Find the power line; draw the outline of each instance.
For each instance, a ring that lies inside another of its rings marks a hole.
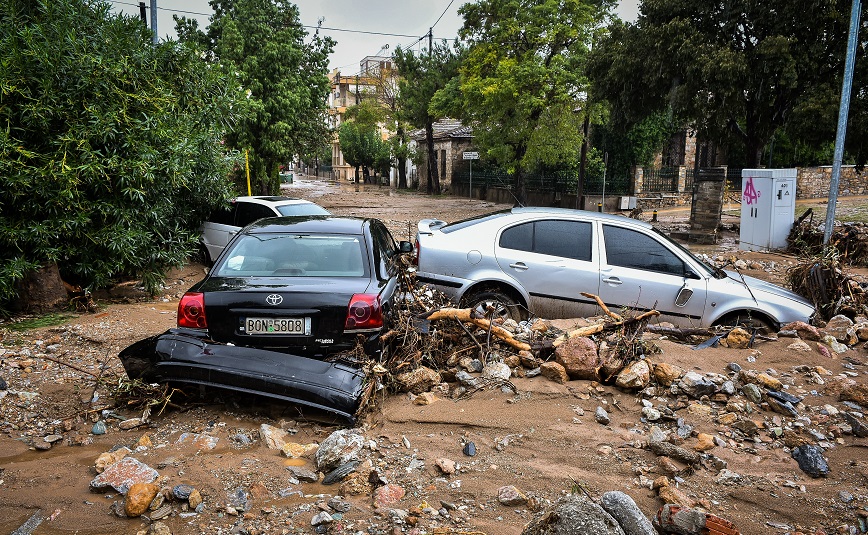
[[[395,37],[408,38],[417,38],[417,35],[399,34],[395,33],[368,31],[343,28],[307,25],[301,25],[302,28],[317,30],[325,30],[339,32]],[[157,6],[157,10],[191,15],[210,17],[212,14],[201,13],[177,9],[166,8]],[[113,3],[116,4],[138,7],[138,4],[114,0]],[[445,15],[446,11],[438,18],[437,23]],[[455,1],[451,0],[450,6]],[[145,9],[150,9],[147,5]]]
[[[434,26],[436,26],[449,9],[454,2],[454,0],[450,0],[449,4],[443,12],[438,18],[436,22],[429,28],[433,29]]]

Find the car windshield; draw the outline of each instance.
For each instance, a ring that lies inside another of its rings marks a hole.
[[[695,255],[688,249],[665,234],[656,228],[651,228],[655,233],[677,249],[689,256],[689,257],[705,271],[705,275],[710,275],[716,278],[724,278],[726,275],[719,269],[709,264]]]
[[[363,249],[361,236],[320,234],[269,233],[245,235],[233,243],[232,248],[225,256],[223,260],[213,271],[216,277],[360,277],[366,274]]]
[[[313,203],[300,203],[298,204],[289,204],[276,206],[277,211],[283,216],[298,216],[321,215],[330,215],[330,212],[318,205]]]

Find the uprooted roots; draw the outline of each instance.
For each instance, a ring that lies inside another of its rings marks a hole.
[[[827,320],[836,315],[843,314],[852,317],[861,314],[868,314],[868,295],[865,288],[845,273],[842,268],[840,255],[832,248],[826,254],[809,259],[791,269],[789,273],[789,283],[795,292],[808,298],[817,309],[820,315]]]

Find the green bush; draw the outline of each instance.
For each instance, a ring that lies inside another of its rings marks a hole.
[[[116,276],[139,276],[151,292],[159,286],[167,269],[183,263],[196,246],[197,228],[205,214],[232,194],[227,175],[236,158],[221,148],[225,132],[237,119],[238,85],[219,68],[205,63],[195,52],[172,41],[155,46],[140,20],[111,14],[107,3],[84,0],[39,1],[0,0],[0,241],[0,306],[14,297],[15,283],[42,265],[57,263],[65,280],[92,289],[107,286]]]

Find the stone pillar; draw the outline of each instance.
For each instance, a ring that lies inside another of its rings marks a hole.
[[[699,170],[698,175],[694,177],[694,182],[690,224],[690,230],[688,234],[688,241],[694,243],[713,244],[717,242],[718,234],[722,213],[726,180],[725,170],[721,168],[707,168]]]

